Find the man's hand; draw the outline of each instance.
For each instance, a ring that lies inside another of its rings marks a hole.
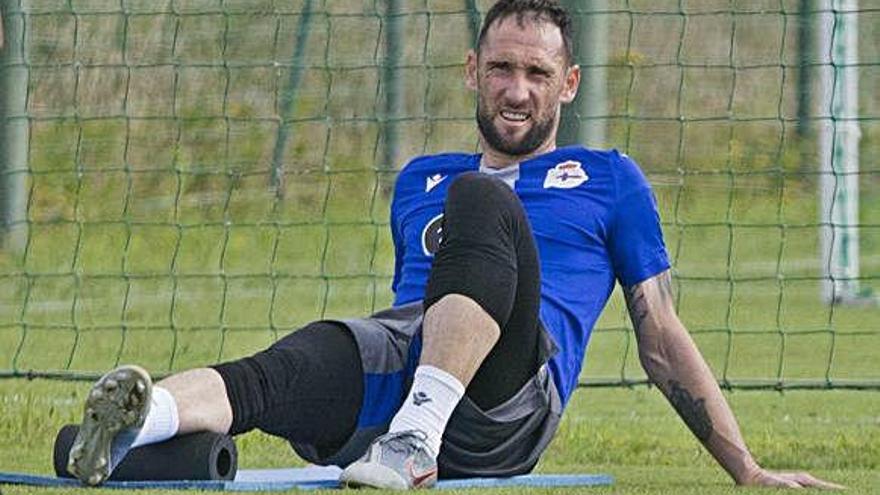
[[[845,486],[829,482],[816,478],[808,473],[804,472],[776,472],[763,469],[758,469],[751,478],[743,481],[738,484],[746,486],[760,486],[790,488],[808,488],[808,487],[832,490],[838,490],[845,489]]]

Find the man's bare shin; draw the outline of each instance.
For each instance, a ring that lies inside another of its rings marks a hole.
[[[232,409],[228,398],[224,381],[218,372],[209,368],[199,368],[172,375],[158,382],[157,385],[166,389],[171,393],[177,404],[179,419],[179,429],[178,434],[184,434],[202,431],[209,431],[219,433],[228,433],[232,423]]]
[[[423,348],[420,364],[433,366],[441,369],[456,377],[466,387],[470,383],[483,361],[500,337],[500,329],[496,321],[478,304],[471,298],[458,294],[448,294],[432,305],[425,314],[423,326]]]

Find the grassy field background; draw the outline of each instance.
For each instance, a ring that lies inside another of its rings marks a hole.
[[[31,0],[25,2],[27,43],[29,156],[24,178],[27,200],[27,248],[0,250],[0,375],[55,373],[69,377],[96,374],[123,362],[140,362],[157,375],[249,354],[313,318],[361,315],[389,304],[392,255],[387,224],[389,186],[403,160],[422,153],[476,149],[472,98],[461,82],[463,52],[468,48],[467,13],[461,0],[407,0],[400,15],[405,43],[398,65],[403,80],[398,163],[383,163],[383,1],[316,0],[304,58],[293,60],[303,2],[216,0]],[[876,384],[880,381],[880,310],[875,306],[828,306],[819,301],[817,152],[813,135],[796,135],[799,1],[610,1],[598,19],[609,24],[608,112],[581,116],[607,123],[607,140],[588,144],[625,150],[640,163],[654,185],[675,270],[678,309],[720,381],[741,385],[753,383]],[[546,472],[594,471],[615,474],[618,484],[596,493],[733,493],[728,480],[696,445],[654,389],[587,389],[577,392],[558,436],[539,469]],[[804,467],[868,494],[880,490],[880,393],[873,391],[731,392],[730,398],[758,459],[775,468]],[[88,383],[0,378],[0,470],[49,473],[51,444],[58,427],[76,419]],[[859,14],[861,153],[860,249],[863,288],[880,285],[880,170],[873,159],[880,151],[880,70],[880,13],[872,7]],[[643,380],[621,297],[615,293],[595,332],[581,378],[587,382]],[[282,442],[252,433],[239,440],[244,467],[285,466],[298,462]],[[280,126],[287,125],[284,197],[267,185]],[[304,69],[289,113],[283,107],[291,70]],[[821,108],[812,108],[811,133],[829,121]],[[32,493],[4,486],[3,493]]]

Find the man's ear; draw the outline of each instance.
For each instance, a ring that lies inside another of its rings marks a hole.
[[[562,92],[560,96],[560,101],[565,104],[571,103],[577,95],[578,90],[581,77],[581,68],[577,65],[573,65],[568,68],[563,84]]]
[[[475,91],[477,90],[477,78],[478,56],[474,50],[469,50],[467,54],[465,68],[465,83],[468,88]]]

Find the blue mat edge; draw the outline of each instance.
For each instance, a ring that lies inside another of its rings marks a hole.
[[[180,490],[195,489],[213,491],[277,491],[293,489],[331,489],[341,487],[335,477],[316,478],[313,476],[306,476],[301,479],[283,478],[256,480],[223,481],[215,480],[136,481],[113,481],[105,483],[101,488],[124,489],[163,489]],[[601,486],[613,484],[613,477],[603,474],[530,474],[505,478],[474,478],[442,480],[437,483],[437,489],[490,488],[520,486],[543,487],[589,486]],[[77,480],[21,473],[8,473],[0,472],[0,484],[53,487],[83,487]],[[296,476],[295,472],[299,469],[307,475],[310,468],[293,469],[269,470],[255,470],[265,474],[270,478],[284,474]],[[247,469],[240,472],[247,473]]]

